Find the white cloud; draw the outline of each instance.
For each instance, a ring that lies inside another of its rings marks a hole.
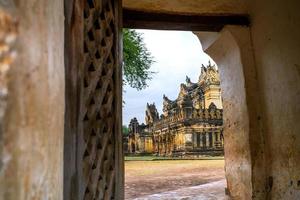
[[[209,57],[203,51],[199,40],[192,32],[176,31],[166,31],[144,30],[139,30],[137,31],[143,33],[144,42],[154,58],[156,62],[150,70],[158,72],[149,83],[149,87],[142,91],[138,91],[127,86],[125,88],[126,92],[124,94],[125,105],[123,108],[123,124],[129,125],[128,124],[131,118],[137,117],[140,123],[144,122],[146,104],[155,102],[158,110],[161,114],[162,108],[162,97],[164,93],[171,99],[175,99],[178,95],[180,83],[184,82],[187,74],[193,82],[197,81],[200,74],[201,64],[208,64]]]

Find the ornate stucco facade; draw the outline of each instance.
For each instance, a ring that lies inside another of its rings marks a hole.
[[[126,137],[125,139],[128,143],[127,147],[127,151],[131,153],[153,153],[153,143],[152,136],[148,130],[147,126],[144,124],[139,124],[136,118],[134,118],[130,121],[129,128],[130,133],[129,137]]]
[[[157,155],[170,156],[195,155],[206,154],[222,154],[224,145],[223,132],[223,111],[220,87],[220,80],[218,71],[215,66],[210,64],[206,67],[202,66],[198,82],[195,83],[191,82],[190,78],[186,76],[186,83],[180,84],[180,91],[177,99],[171,101],[165,94],[163,97],[163,114],[159,115],[157,110],[155,104],[147,104],[146,109],[145,124],[139,125],[137,119],[133,118],[129,125],[128,148],[127,153],[152,153]]]

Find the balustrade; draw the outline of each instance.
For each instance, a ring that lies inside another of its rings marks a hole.
[[[202,109],[198,110],[193,110],[192,114],[188,117],[185,115],[180,114],[182,113],[176,113],[170,116],[163,118],[162,118],[158,121],[154,122],[153,125],[154,128],[163,127],[168,125],[172,123],[181,122],[188,119],[197,120],[204,122],[208,122],[210,120],[222,120],[223,114],[223,110],[221,109],[213,110],[205,109]]]

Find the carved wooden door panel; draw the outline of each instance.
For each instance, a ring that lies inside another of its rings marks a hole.
[[[120,22],[121,12],[121,1],[117,0],[92,0],[78,1],[74,0],[72,8],[69,1],[65,0],[66,26],[66,53],[68,57],[66,60],[66,120],[64,166],[64,199],[84,199],[88,200],[101,199],[123,199],[123,174],[122,141],[121,128],[122,102],[121,98],[122,92],[121,57]]]
[[[84,7],[84,74],[82,86],[81,103],[81,118],[83,125],[83,153],[82,157],[83,165],[83,179],[85,186],[84,199],[112,199],[116,198],[117,182],[119,166],[118,159],[122,159],[119,152],[122,141],[120,133],[121,89],[120,84],[121,78],[119,61],[118,57],[120,52],[118,34],[119,27],[118,22],[118,1],[110,0],[86,0]]]

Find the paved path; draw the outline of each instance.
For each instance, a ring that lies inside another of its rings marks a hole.
[[[197,186],[183,188],[176,190],[155,194],[137,198],[134,199],[137,200],[227,200],[227,198],[224,192],[226,185],[225,179],[222,179],[222,180],[209,183]]]

